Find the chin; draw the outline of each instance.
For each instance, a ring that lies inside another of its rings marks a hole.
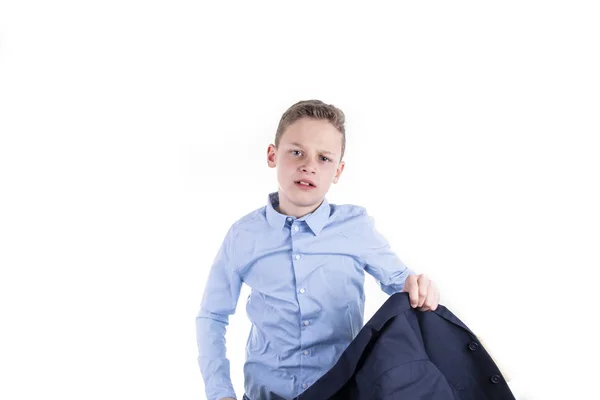
[[[321,201],[323,199],[313,199],[315,200],[307,201],[299,201],[295,202],[295,205],[299,207],[312,207],[318,205]]]
[[[294,198],[296,205],[300,206],[305,207],[316,205],[320,203],[323,200],[323,196],[316,194],[312,194],[314,195],[306,196],[298,196]]]
[[[322,200],[322,196],[320,194],[316,193],[299,192],[292,187],[292,190],[287,192],[287,196],[289,200],[290,200],[298,206],[303,205],[301,206],[311,205],[318,201]]]

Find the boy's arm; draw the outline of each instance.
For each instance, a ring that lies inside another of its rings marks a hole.
[[[406,278],[410,275],[416,275],[416,273],[406,266],[395,252],[392,251],[388,242],[384,236],[376,230],[373,219],[364,209],[360,217],[360,244],[361,252],[359,256],[365,264],[365,271],[378,280],[382,291],[390,295],[402,291]]]
[[[224,398],[236,398],[230,377],[230,363],[226,356],[226,350],[225,337],[229,316],[234,314],[239,297],[242,281],[237,272],[233,251],[233,242],[235,238],[235,233],[232,227],[228,232],[219,250],[211,268],[203,296],[201,306],[196,318],[196,334],[199,353],[198,361],[205,385],[207,400],[218,400]]]

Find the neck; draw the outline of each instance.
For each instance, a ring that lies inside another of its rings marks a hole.
[[[302,207],[296,206],[288,202],[284,195],[282,197],[280,192],[279,197],[279,205],[274,209],[278,212],[284,215],[292,216],[298,218],[302,217],[313,212],[322,204],[323,200],[322,200],[317,204],[312,206]]]

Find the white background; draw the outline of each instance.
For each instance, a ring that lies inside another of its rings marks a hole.
[[[206,396],[197,364],[194,320],[212,261],[228,227],[241,216],[266,204],[267,194],[277,188],[275,172],[266,166],[266,151],[284,109],[300,99],[317,98],[341,107],[347,115],[347,166],[340,182],[328,193],[329,202],[364,205],[402,260],[418,272],[427,272],[439,285],[444,303],[481,337],[521,399],[579,399],[597,395],[598,329],[596,294],[599,260],[600,16],[594,2],[512,1],[484,5],[480,2],[414,2],[410,4],[305,2],[228,2],[220,7],[197,1],[0,1],[0,395],[1,399],[201,399]],[[248,290],[245,286],[227,336],[233,383],[241,399],[243,352],[249,327],[244,308]],[[366,321],[387,298],[368,276]]]

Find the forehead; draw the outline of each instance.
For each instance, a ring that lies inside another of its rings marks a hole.
[[[289,145],[293,143],[299,144],[308,148],[317,148],[337,154],[341,153],[342,135],[331,123],[326,120],[317,120],[309,118],[301,118],[288,127],[281,138],[281,145]]]

